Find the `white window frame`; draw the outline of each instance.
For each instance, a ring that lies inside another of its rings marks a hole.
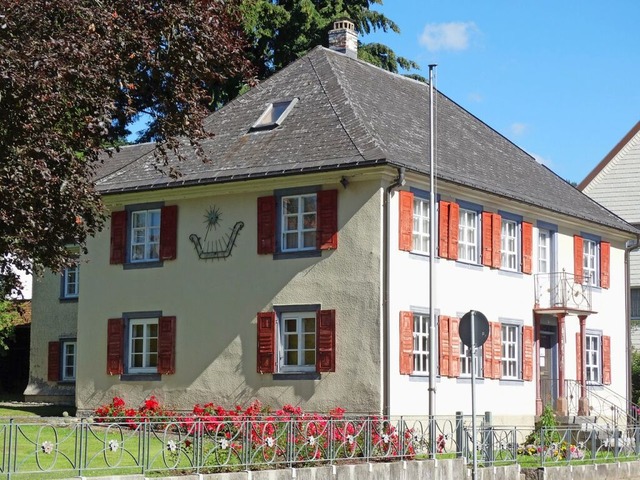
[[[316,372],[317,338],[316,311],[298,311],[296,312],[281,312],[279,315],[279,340],[278,371],[283,373],[298,372]],[[291,363],[287,363],[287,351],[296,351],[298,360],[296,364]],[[313,319],[313,330],[305,332],[303,328],[305,319]],[[313,348],[305,348],[305,340],[308,335],[313,335]],[[313,363],[304,363],[305,353],[313,351]],[[287,338],[296,336],[296,344],[295,348],[287,348],[288,345]],[[294,321],[296,322],[296,330],[287,331],[287,323]]]
[[[467,378],[471,378],[471,357],[470,348],[461,341],[460,344],[460,377]],[[483,346],[481,346],[476,348],[475,356],[476,378],[483,378]]]
[[[537,257],[537,273],[551,273],[551,231],[547,229],[538,228]]]
[[[75,381],[76,377],[77,358],[77,344],[76,340],[62,340],[61,343],[62,352],[61,376],[62,381]],[[70,373],[67,372],[70,368]]]
[[[585,381],[589,384],[602,384],[602,335],[594,333],[585,333]]]
[[[295,98],[287,100],[280,100],[269,104],[255,123],[251,126],[250,130],[262,130],[275,128],[280,125],[289,114],[298,101],[298,98]]]
[[[514,271],[518,271],[519,267],[518,262],[518,222],[507,218],[502,218],[501,223],[501,268],[505,270]]]
[[[458,261],[475,264],[479,264],[479,234],[480,226],[479,222],[480,216],[478,211],[464,208],[460,208],[459,213],[458,257]]]
[[[429,359],[430,353],[429,348],[430,344],[429,335],[429,313],[424,313],[413,312],[413,374],[418,375],[428,375],[429,371]]]
[[[79,264],[74,266],[65,268],[62,275],[62,298],[69,299],[73,299],[78,298],[79,292]]]
[[[134,263],[155,262],[159,261],[161,220],[162,216],[160,207],[150,209],[139,209],[130,211],[128,232],[129,236],[128,249],[129,252],[128,259],[130,263]],[[143,220],[141,225],[136,226],[136,218],[140,218]],[[142,248],[142,256],[133,252]],[[157,221],[154,225],[154,219],[157,215]]]
[[[595,286],[599,286],[599,242],[589,238],[583,238],[583,283],[588,285]]]
[[[418,196],[414,194],[413,203],[413,219],[412,252],[415,252],[429,255],[430,251],[429,209],[430,207],[429,200]]]
[[[158,364],[159,318],[132,318],[128,320],[127,335],[127,373],[135,374],[138,373],[156,373]],[[134,337],[133,332],[135,326],[143,325],[143,333],[141,337]],[[134,355],[142,355],[142,366],[138,367],[134,366]],[[134,341],[138,339],[142,339],[142,350],[134,350]],[[151,335],[150,328],[155,325],[156,336]],[[154,339],[155,341],[155,351],[152,345]],[[155,355],[155,363],[153,360]]]
[[[280,250],[284,253],[317,250],[317,236],[318,214],[317,193],[303,193],[305,194],[287,195],[282,196],[280,200],[281,214],[281,219]],[[297,212],[287,213],[285,206],[287,201],[295,201]],[[295,247],[287,247],[287,235],[297,235],[297,241]],[[305,212],[305,199],[310,199],[314,199],[315,207],[313,211],[309,210]],[[295,218],[296,228],[288,228],[288,220]],[[313,227],[305,227],[305,219],[313,218]],[[312,238],[312,245],[305,245],[305,235],[310,235]]]
[[[634,287],[630,289],[630,316],[632,320],[640,320],[640,288]]]
[[[519,325],[501,322],[501,378],[508,380],[516,380],[521,378],[521,334]]]

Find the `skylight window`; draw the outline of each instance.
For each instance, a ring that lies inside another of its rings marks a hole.
[[[297,102],[297,97],[290,100],[279,101],[269,104],[258,120],[252,125],[251,129],[252,131],[259,130],[273,129],[282,124],[282,123]]]

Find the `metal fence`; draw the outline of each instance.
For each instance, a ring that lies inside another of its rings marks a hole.
[[[402,417],[390,419],[373,416],[337,418],[305,415],[301,417],[219,418],[146,419],[142,421],[127,419],[96,422],[89,419],[57,419],[46,422],[31,423],[15,421],[0,425],[0,477],[11,479],[58,478],[104,474],[126,474],[154,472],[185,472],[202,473],[319,465],[421,458],[472,458],[473,449],[470,417],[459,415],[454,418],[435,417],[431,419]],[[552,463],[602,462],[639,457],[638,426],[628,426],[623,430],[612,430],[593,425],[537,430],[520,427],[490,427],[486,417],[478,423],[475,447],[479,466],[491,466],[517,463],[534,466]]]

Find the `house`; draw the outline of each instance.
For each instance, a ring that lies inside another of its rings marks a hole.
[[[256,398],[275,407],[289,403],[320,412],[339,406],[351,412],[417,415],[428,414],[430,358],[434,358],[432,410],[438,416],[470,411],[471,361],[458,333],[460,318],[473,308],[488,318],[490,336],[478,353],[476,411],[493,411],[495,421],[525,426],[551,402],[560,413],[587,409],[587,389],[626,395],[627,358],[610,353],[626,348],[624,247],[639,231],[568,184],[443,94],[437,92],[437,184],[429,185],[429,86],[355,59],[352,23],[336,24],[333,48],[317,48],[210,116],[206,125],[216,135],[203,144],[208,164],[194,158],[178,164],[182,177],[171,179],[154,169],[153,144],[127,146],[105,163],[95,181],[112,216],[107,228],[90,241],[78,273],[47,277],[34,286],[34,338],[28,399],[74,393],[79,412],[87,412],[119,395],[134,405],[152,394],[174,408],[189,409],[196,403],[245,404]],[[435,242],[433,303],[429,305],[429,244]],[[431,240],[428,225],[431,214],[437,226],[437,237]],[[72,303],[73,285],[80,278],[80,293]],[[432,214],[429,197],[431,188],[437,197]]]
[[[581,191],[636,227],[640,227],[640,210],[638,206],[640,199],[640,195],[637,191],[636,184],[640,167],[640,120],[618,143],[586,177],[578,186]],[[629,255],[630,319],[630,337],[633,348],[640,349],[640,251],[636,249],[631,251]]]

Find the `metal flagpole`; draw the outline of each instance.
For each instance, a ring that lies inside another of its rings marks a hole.
[[[430,132],[430,181],[429,188],[430,192],[429,201],[429,396],[429,420],[430,424],[429,435],[432,456],[435,457],[435,440],[436,436],[435,427],[435,395],[436,391],[435,386],[436,367],[435,358],[436,345],[435,341],[436,337],[434,295],[434,282],[435,274],[434,270],[435,248],[435,170],[435,127],[434,104],[434,87],[433,89],[435,64],[429,65],[429,98],[430,112],[429,116]]]

